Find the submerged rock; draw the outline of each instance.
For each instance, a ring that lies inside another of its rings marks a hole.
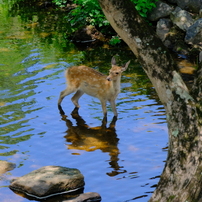
[[[62,201],[65,202],[99,202],[101,201],[101,197],[98,193],[94,192],[88,192],[86,193],[80,194],[79,196],[73,199],[69,200]]]
[[[39,199],[43,199],[60,194],[69,193],[76,191],[84,187],[85,183],[84,182],[84,178],[83,176],[78,169],[56,166],[46,166],[36,170],[35,170],[25,175],[14,180],[13,181],[9,187],[13,190],[16,191],[21,192],[29,196]]]
[[[80,29],[74,33],[72,40],[77,43],[90,43],[96,41],[104,41],[106,40],[103,34],[97,30],[94,26],[90,25],[88,26],[86,26]]]
[[[16,166],[16,164],[5,161],[1,161],[0,159],[0,175],[1,175],[7,172],[8,171],[13,170]]]

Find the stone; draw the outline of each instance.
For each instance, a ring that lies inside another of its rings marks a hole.
[[[177,42],[179,41],[183,41],[185,36],[185,35],[184,31],[183,31],[176,26],[172,26],[169,30],[169,32],[165,34],[165,39],[163,41],[164,45],[170,49],[174,49],[175,48],[175,44],[179,43]]]
[[[16,166],[16,164],[5,161],[1,161],[0,159],[0,175],[1,175],[7,172],[8,171],[13,170]]]
[[[73,199],[69,200],[65,200],[62,202],[99,202],[101,201],[101,197],[98,193],[94,192],[89,192],[81,194],[79,196]]]
[[[177,0],[166,0],[170,3],[173,4],[177,4]]]
[[[182,0],[184,1],[180,0],[177,0],[177,4],[181,9],[196,13],[198,13],[201,8],[202,2],[201,0]]]
[[[156,31],[157,34],[162,41],[164,41],[171,28],[172,24],[171,20],[169,19],[163,19],[165,18],[161,19],[157,22]]]
[[[12,182],[9,187],[11,190],[23,193],[27,195],[38,199],[43,199],[60,194],[70,193],[78,190],[83,188],[85,184],[84,182],[84,178],[83,176],[78,169],[58,166],[45,166],[41,168],[33,171],[27,174],[12,181]]]
[[[199,17],[202,18],[202,7],[199,11]]]
[[[202,45],[202,18],[201,18],[197,20],[193,25],[188,28],[186,33],[185,40],[187,43],[192,44],[198,45]]]
[[[172,20],[173,24],[177,25],[178,27],[184,31],[186,31],[194,22],[194,21],[191,16],[187,11],[183,10],[179,7],[176,7],[174,11],[171,13],[170,18]]]
[[[179,53],[177,54],[182,56],[180,57],[183,57],[189,55],[189,48],[185,42],[183,41],[185,40],[179,40],[174,44],[173,51],[177,53]]]
[[[202,51],[200,51],[199,56],[199,63],[201,63],[202,61]]]
[[[73,41],[77,43],[89,43],[93,42],[97,40],[98,41],[104,41],[106,40],[103,34],[97,30],[94,26],[90,25],[89,25],[87,26],[86,26],[82,28],[75,32],[72,38]]]
[[[156,21],[160,19],[161,18],[169,16],[173,9],[172,7],[165,3],[160,1],[159,1],[157,2],[156,3],[156,7],[152,9],[148,16],[148,19],[152,21]]]

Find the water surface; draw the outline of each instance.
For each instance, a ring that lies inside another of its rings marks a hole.
[[[6,3],[0,7],[0,16],[1,20],[0,29],[0,130],[0,159],[15,163],[17,168],[0,177],[0,197],[2,202],[25,202],[30,200],[12,192],[8,187],[12,178],[20,176],[46,165],[53,165],[70,167],[79,169],[85,177],[85,187],[84,192],[98,192],[104,202],[125,202],[131,201],[144,202],[148,200],[154,190],[164,166],[167,153],[166,148],[168,139],[164,108],[160,103],[153,88],[141,68],[135,61],[133,54],[128,50],[120,49],[109,49],[104,47],[82,51],[66,40],[62,31],[58,28],[57,23],[64,24],[63,21],[52,23],[44,23],[43,19],[47,19],[49,14],[53,18],[53,14],[48,9],[36,10],[22,17],[20,10],[16,10],[17,14],[8,15]],[[108,111],[108,120],[105,128],[102,124],[102,113],[101,106],[98,100],[86,95],[82,96],[80,103],[80,117],[71,116],[71,112],[74,107],[70,100],[71,96],[66,97],[62,103],[63,109],[68,117],[63,120],[57,108],[57,102],[59,94],[66,87],[64,75],[64,70],[72,65],[84,63],[101,71],[107,73],[110,66],[111,57],[117,53],[122,62],[132,61],[129,69],[124,73],[121,86],[122,90],[117,100],[117,107],[119,115],[117,122],[113,122],[113,114],[109,106]]]

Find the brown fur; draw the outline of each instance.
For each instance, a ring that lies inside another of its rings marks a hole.
[[[63,91],[61,92],[60,97],[58,101],[58,106],[60,106],[62,101],[64,97],[74,92],[76,92],[72,98],[72,101],[77,108],[79,108],[78,99],[85,93],[91,96],[96,97],[99,99],[102,105],[102,108],[104,116],[108,115],[107,114],[106,106],[106,102],[109,101],[111,105],[114,115],[114,117],[118,115],[116,110],[115,101],[120,91],[120,85],[121,73],[126,70],[130,62],[129,60],[123,67],[121,67],[116,65],[116,62],[114,56],[112,59],[112,67],[108,76],[105,75],[89,67],[85,66],[73,66],[68,69],[67,70],[65,75],[67,80],[67,88]]]

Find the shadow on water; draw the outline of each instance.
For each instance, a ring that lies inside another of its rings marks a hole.
[[[76,126],[73,125],[72,121],[65,116],[64,112],[60,106],[60,112],[62,116],[62,120],[64,120],[68,128],[66,132],[68,134],[64,136],[66,140],[68,143],[67,145],[68,149],[73,150],[84,150],[88,152],[91,152],[97,150],[101,150],[102,152],[106,152],[109,154],[110,158],[110,163],[109,161],[110,167],[114,170],[106,174],[110,176],[115,176],[119,174],[127,172],[125,170],[121,170],[122,167],[118,164],[119,159],[118,156],[120,152],[119,153],[118,144],[119,138],[117,138],[117,136],[115,126],[118,117],[114,117],[109,125],[109,127],[107,127],[107,117],[103,118],[101,126],[92,127],[86,124],[85,120],[80,116],[78,112],[78,108],[74,109],[71,114],[73,119],[76,120]]]
[[[83,193],[84,189],[82,188],[83,189],[79,189],[79,190],[69,194],[63,194],[55,196],[49,197],[45,199],[38,199],[27,195],[21,192],[19,192],[15,190],[13,190],[13,192],[21,197],[22,197],[29,200],[30,201],[34,201],[49,202],[57,202],[68,201],[66,200],[70,201],[73,200],[81,194]]]

